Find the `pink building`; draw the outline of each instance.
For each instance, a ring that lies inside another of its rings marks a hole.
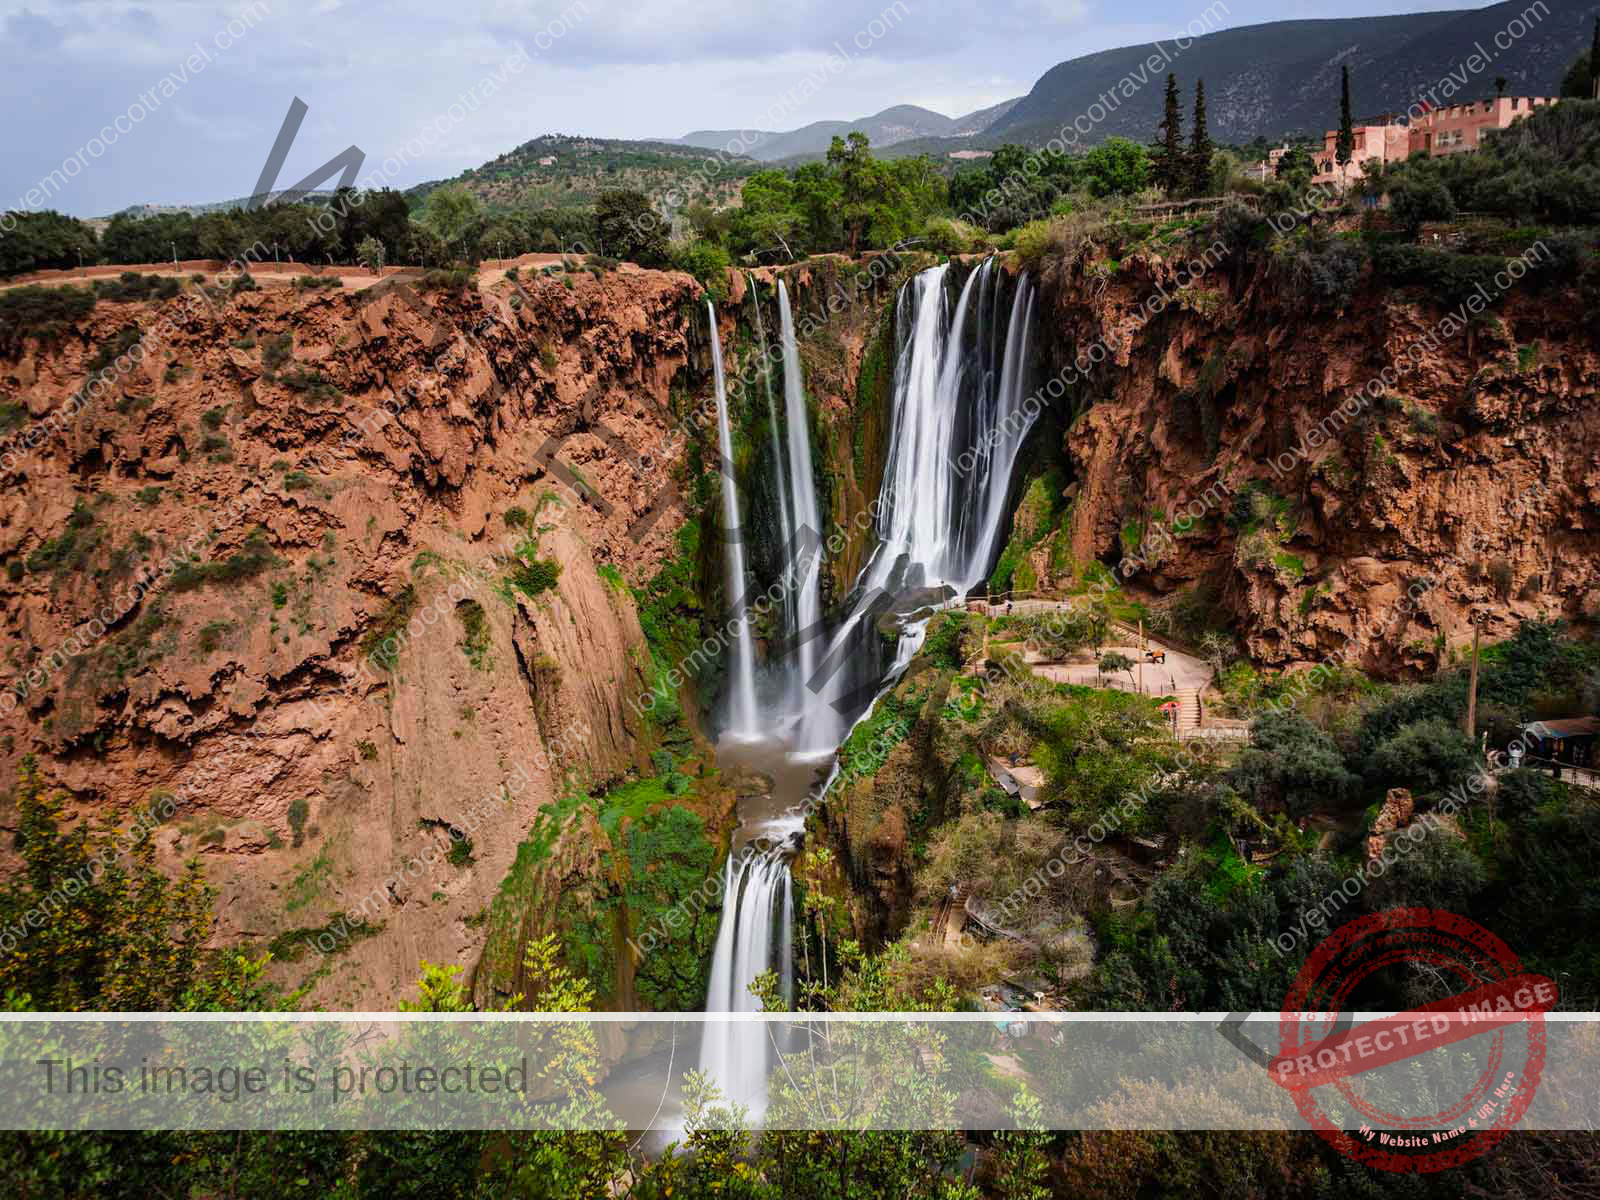
[[[1313,184],[1332,186],[1342,191],[1362,180],[1366,162],[1374,162],[1374,170],[1386,163],[1405,159],[1410,151],[1411,131],[1404,125],[1396,123],[1356,125],[1353,130],[1354,146],[1351,159],[1341,167],[1336,158],[1338,129],[1326,132],[1324,149],[1314,156]]]
[[[1361,181],[1367,161],[1380,165],[1404,159],[1415,153],[1439,156],[1477,151],[1485,130],[1502,130],[1537,109],[1557,102],[1555,98],[1506,96],[1431,109],[1414,117],[1408,124],[1390,123],[1355,126],[1354,154],[1341,170],[1336,161],[1337,130],[1326,131],[1324,150],[1316,156],[1313,183],[1334,186],[1341,190]]]
[[[1411,123],[1409,147],[1411,153],[1423,152],[1435,156],[1472,152],[1480,147],[1483,131],[1504,129],[1536,109],[1556,102],[1554,98],[1504,96],[1432,109]]]

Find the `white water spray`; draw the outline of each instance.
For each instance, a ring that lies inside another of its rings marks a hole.
[[[747,587],[743,540],[745,533],[740,517],[738,495],[734,477],[733,455],[723,358],[714,303],[708,301],[722,471],[721,485],[723,526],[725,538],[725,587],[737,630],[733,648],[729,705],[729,733],[750,739],[758,733],[755,702],[753,641],[744,600]]]

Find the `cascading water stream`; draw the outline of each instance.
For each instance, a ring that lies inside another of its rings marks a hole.
[[[787,542],[799,551],[802,545],[808,548],[823,533],[818,511],[811,453],[808,411],[789,296],[783,280],[778,282],[782,350],[792,532],[801,534],[803,543]],[[793,572],[790,629],[798,634],[814,629],[821,621],[820,583],[821,553],[803,553],[802,560],[786,565],[786,570]],[[816,638],[801,635],[797,649],[797,668],[790,694],[792,712],[799,714],[805,711],[804,681],[810,679],[816,659]]]
[[[752,276],[749,285],[758,343],[761,352],[763,381],[767,403],[771,457],[778,502],[778,515],[782,548],[793,544],[794,524],[792,488],[788,479],[783,444],[779,431],[778,407],[772,383],[771,356],[767,341],[759,295]],[[795,631],[794,607],[786,605],[786,632],[792,636]]]
[[[1000,271],[991,258],[968,276],[951,314],[946,283],[948,265],[925,270],[903,289],[897,307],[897,327],[904,331],[896,365],[890,439],[876,525],[877,545],[853,590],[854,606],[835,631],[822,658],[822,679],[806,676],[814,695],[802,722],[806,746],[839,744],[864,705],[850,701],[880,679],[895,679],[921,646],[921,622],[903,627],[894,660],[885,667],[878,652],[877,624],[884,612],[958,599],[987,577],[1003,525],[1014,460],[1040,409],[1026,404],[1034,292],[1026,275],[1017,282],[1000,370],[994,371],[992,344]]]
[[[828,637],[804,636],[820,626],[820,554],[796,573],[792,626],[803,634],[790,664],[788,695],[795,718],[782,770],[834,753],[877,696],[897,679],[921,647],[929,612],[960,599],[987,575],[1000,544],[1016,457],[1041,408],[1027,393],[1035,292],[1026,274],[1016,282],[1007,321],[1000,321],[1005,280],[993,258],[969,274],[952,309],[947,265],[924,271],[902,289],[896,303],[897,352],[888,449],[878,505],[875,549],[852,589],[850,608]],[[752,1012],[759,1006],[749,989],[757,976],[777,964],[784,998],[792,997],[792,891],[787,857],[804,828],[798,806],[745,832],[757,840],[730,856],[706,1004],[707,1012]],[[813,480],[805,396],[787,290],[778,286],[784,361],[788,507],[793,531],[821,531]],[[769,1047],[765,1027],[741,1023],[706,1027],[700,1065],[731,1099],[750,1106],[753,1117],[764,1111]],[[887,610],[902,614],[894,656],[885,663],[879,625]],[[815,788],[815,768],[803,772],[808,782],[789,789],[791,803]]]
[[[754,845],[729,857],[724,880],[724,911],[714,951],[705,1011],[734,1013],[757,1012],[761,1006],[749,989],[756,977],[774,966],[774,944],[779,948],[780,992],[788,1001],[793,990],[789,927],[792,920],[792,879],[787,861],[780,853]],[[755,1117],[764,1108],[767,1034],[759,1024],[709,1023],[705,1026],[700,1055],[700,1068],[719,1084],[727,1100],[748,1106]]]
[[[737,631],[734,641],[729,702],[729,733],[751,739],[758,731],[755,701],[753,640],[744,601],[747,586],[738,493],[733,476],[733,455],[724,366],[715,306],[708,300],[719,438],[723,477],[721,482],[723,523],[726,532],[725,585]]]

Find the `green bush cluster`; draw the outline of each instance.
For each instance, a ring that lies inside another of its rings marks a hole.
[[[258,528],[250,532],[239,550],[221,561],[208,563],[186,562],[178,567],[172,577],[169,585],[174,591],[183,592],[210,585],[233,582],[253,577],[269,569],[279,566],[281,562],[273,552],[265,530]]]
[[[53,338],[89,314],[95,306],[96,296],[91,290],[75,287],[48,288],[36,285],[27,286],[0,291],[0,351],[13,352],[29,337],[45,339]]]

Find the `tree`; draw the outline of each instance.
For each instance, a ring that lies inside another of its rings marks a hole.
[[[600,193],[596,203],[596,230],[601,252],[615,258],[636,263],[646,267],[660,267],[667,264],[669,257],[668,229],[666,221],[652,209],[646,196],[637,190],[613,190]]]
[[[1209,185],[1214,146],[1208,132],[1207,123],[1204,80],[1197,80],[1193,125],[1189,150],[1186,162],[1188,191],[1194,195],[1204,195]]]
[[[869,137],[858,131],[852,131],[846,140],[835,135],[827,153],[826,161],[837,177],[840,185],[841,215],[848,240],[848,250],[853,257],[858,251],[863,237],[872,223],[877,207],[885,201],[887,189],[884,168],[871,154]]]
[[[797,256],[793,244],[796,239],[796,230],[802,225],[802,214],[797,204],[795,183],[782,170],[770,169],[756,172],[745,181],[741,191],[737,238],[739,249],[758,255],[769,254],[793,261]]]
[[[0,277],[42,269],[76,268],[80,263],[94,264],[101,255],[93,229],[75,218],[64,216],[52,210],[37,213],[15,212],[8,215],[15,224],[9,233],[0,232]],[[138,258],[113,258],[113,262],[147,261]],[[114,218],[113,225],[119,220],[126,223],[128,218]]]
[[[1464,782],[1478,770],[1476,747],[1455,725],[1439,718],[1431,718],[1407,725],[1377,747],[1370,764],[1370,774],[1379,786],[1403,786],[1425,795],[1439,795]]]
[[[1102,673],[1111,674],[1121,671],[1128,672],[1131,684],[1135,681],[1134,670],[1136,663],[1130,658],[1116,651],[1111,651],[1102,655],[1098,661],[1098,668]]]
[[[1560,91],[1561,98],[1578,98],[1583,99],[1600,98],[1600,91],[1596,82],[1600,74],[1600,17],[1596,17],[1591,47],[1589,51],[1578,56],[1564,76]]]
[[[801,230],[807,247],[814,251],[837,246],[841,231],[842,188],[839,180],[825,162],[811,162],[801,166],[794,174],[794,201],[801,218]]]
[[[353,188],[340,188],[330,206],[331,211],[341,215],[338,232],[339,254],[342,261],[360,261],[358,247],[368,236],[377,239],[384,248],[387,261],[397,258],[411,225],[408,208],[403,194],[388,188],[362,193]]]
[[[1456,206],[1449,190],[1436,176],[1409,172],[1389,187],[1391,213],[1413,236],[1425,221],[1451,221],[1456,215]]]
[[[1269,712],[1256,719],[1251,728],[1251,742],[1226,775],[1227,782],[1248,802],[1261,811],[1284,810],[1293,818],[1314,809],[1340,806],[1356,798],[1358,780],[1346,767],[1341,753],[1331,737],[1297,712],[1278,714]]]
[[[445,244],[453,247],[477,218],[481,209],[476,197],[463,186],[439,187],[429,194],[424,206],[423,223],[437,235]]]
[[[356,260],[374,274],[380,274],[385,264],[385,250],[383,244],[374,237],[368,236],[361,241],[356,249]]]
[[[169,880],[156,865],[153,835],[139,837],[122,853],[109,829],[92,836],[83,824],[64,834],[59,827],[64,805],[61,796],[47,793],[32,756],[23,759],[18,777],[17,842],[25,870],[0,892],[0,928],[31,931],[18,946],[0,957],[0,993],[24,997],[31,1008],[46,1011],[241,1011],[276,1007],[260,977],[268,960],[250,960],[237,952],[209,953],[205,947],[213,928],[212,897],[196,860],[189,860],[177,880]],[[156,797],[144,817],[153,827],[168,799]]]
[[[1092,194],[1097,197],[1133,194],[1147,185],[1150,173],[1149,153],[1144,146],[1120,137],[1111,137],[1089,151],[1083,158],[1081,170],[1083,180]]]
[[[1174,73],[1167,73],[1163,120],[1158,126],[1158,137],[1151,147],[1151,183],[1173,196],[1183,189],[1186,177],[1179,87]]]
[[[1342,68],[1340,116],[1340,125],[1336,143],[1335,156],[1336,162],[1342,167],[1354,157],[1354,135],[1351,102],[1349,66],[1345,64]]]

